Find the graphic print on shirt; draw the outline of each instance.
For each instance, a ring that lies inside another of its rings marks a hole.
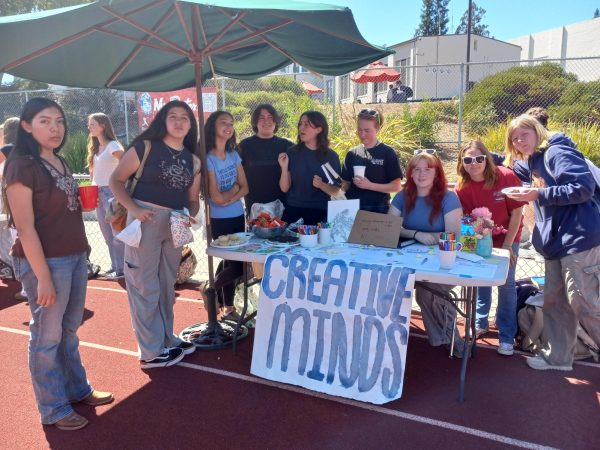
[[[75,211],[79,208],[78,193],[78,184],[75,179],[70,176],[64,176],[59,172],[49,163],[42,159],[44,165],[48,168],[51,175],[55,181],[57,188],[64,192],[67,196],[67,207],[69,211]],[[66,167],[64,171],[68,174]]]
[[[225,192],[232,188],[235,183],[237,179],[237,165],[229,165],[225,167],[215,168],[216,172],[216,178],[218,186],[220,192]]]
[[[170,161],[168,160],[162,160],[159,164],[160,173],[159,178],[164,185],[168,188],[176,190],[183,190],[188,186],[192,184],[192,173],[191,169],[187,167],[187,162],[179,157],[179,156]]]

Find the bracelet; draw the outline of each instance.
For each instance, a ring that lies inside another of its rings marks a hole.
[[[418,230],[414,232],[412,239],[415,239],[416,237],[416,235],[419,231]]]

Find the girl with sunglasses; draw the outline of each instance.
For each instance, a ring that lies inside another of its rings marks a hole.
[[[492,219],[497,226],[502,226],[508,232],[493,237],[493,247],[510,250],[510,266],[505,285],[498,287],[498,307],[496,315],[496,324],[499,330],[499,346],[497,350],[499,354],[509,356],[513,354],[514,338],[517,332],[517,322],[516,318],[517,298],[515,279],[516,264],[522,227],[522,214],[525,203],[516,201],[505,196],[501,191],[505,188],[521,186],[521,182],[511,170],[504,167],[495,165],[492,155],[481,141],[472,141],[459,152],[457,165],[458,181],[456,189],[465,214],[469,214],[474,208],[487,207],[492,214]],[[488,329],[488,317],[491,305],[491,287],[479,287],[478,292],[476,318],[477,336],[484,334]]]
[[[428,152],[415,152],[417,153],[410,161],[407,168],[407,180],[404,189],[395,196],[390,207],[389,214],[403,217],[401,237],[414,239],[425,245],[435,245],[439,240],[439,232],[460,233],[462,210],[457,194],[447,189],[447,181],[440,158]],[[454,333],[454,354],[460,358],[464,351],[464,341],[460,338],[455,326],[456,310],[448,301],[432,293],[427,287],[448,295],[454,286],[423,282],[415,287],[415,299],[421,309],[424,324],[427,332],[430,346],[450,345]]]
[[[383,124],[383,115],[376,110],[364,109],[357,115],[357,134],[362,144],[351,149],[346,155],[342,177],[345,181],[342,187],[348,199],[360,199],[360,209],[380,213],[387,213],[390,205],[390,194],[400,191],[403,176],[398,157],[392,148],[378,141],[377,134]],[[358,175],[354,173],[355,166],[365,166],[364,175]]]

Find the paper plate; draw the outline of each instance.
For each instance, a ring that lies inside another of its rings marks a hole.
[[[241,232],[239,233],[232,233],[241,239],[241,241],[237,241],[233,244],[227,245],[220,244],[217,240],[213,240],[211,244],[212,247],[224,249],[232,249],[239,248],[247,244],[253,235],[252,233]]]
[[[530,190],[530,188],[524,187],[509,187],[501,190],[503,194],[508,196],[521,194]]]

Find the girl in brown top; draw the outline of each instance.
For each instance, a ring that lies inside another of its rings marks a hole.
[[[64,112],[58,104],[49,99],[35,98],[27,102],[22,112],[16,142],[5,166],[4,174],[9,220],[16,228],[18,236],[12,250],[16,276],[25,289],[32,314],[30,324],[29,363],[35,395],[43,424],[53,424],[61,430],[75,430],[84,427],[89,422],[74,411],[71,404],[79,402],[96,405],[112,402],[112,393],[95,391],[89,383],[79,356],[77,330],[83,318],[87,278],[86,252],[87,243],[77,185],[66,162],[58,153],[66,139],[67,129]]]

